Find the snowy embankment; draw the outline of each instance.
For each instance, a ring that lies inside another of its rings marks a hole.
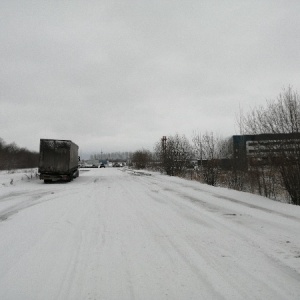
[[[5,172],[0,172],[0,299],[196,299],[300,299],[300,207],[272,201],[263,197],[221,188],[216,188],[194,182],[153,173],[106,168],[83,170],[78,178],[70,183],[45,184],[34,177],[30,178],[22,173],[9,174]]]

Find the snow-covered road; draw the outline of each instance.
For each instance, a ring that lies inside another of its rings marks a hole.
[[[38,180],[15,180],[13,184],[9,184],[10,177],[2,172],[0,194],[0,299],[24,300],[43,299],[79,299],[245,299],[300,299],[300,207],[275,202],[262,197],[221,188],[216,188],[194,182],[153,173],[108,168],[83,170],[78,178],[70,183],[45,184]]]

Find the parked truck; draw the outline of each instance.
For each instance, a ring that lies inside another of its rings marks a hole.
[[[79,176],[78,161],[78,145],[69,140],[45,139],[40,139],[40,145],[39,168],[38,170],[40,175],[40,179],[47,183],[54,181],[62,180],[66,181],[70,181]]]

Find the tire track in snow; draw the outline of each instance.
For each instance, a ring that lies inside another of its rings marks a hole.
[[[152,215],[149,215],[149,206],[144,205],[144,209],[140,209],[139,212],[144,223],[147,223],[146,228],[148,228],[154,237],[155,244],[160,246],[165,256],[169,258],[171,265],[180,265],[180,271],[184,269],[189,273],[193,273],[198,282],[199,293],[201,291],[203,298],[222,299],[224,295],[222,295],[222,288],[215,286],[214,279],[218,277],[219,269],[211,267],[215,264],[215,258],[208,255],[202,256],[206,251],[206,245],[204,244],[199,248],[194,249],[186,240],[192,235],[194,238],[201,239],[200,235],[194,232],[194,233],[182,233],[182,228],[175,223],[170,221],[164,220],[163,215],[159,222],[155,222],[158,211],[151,211]],[[176,208],[176,214],[182,217],[177,218],[179,222],[186,223],[187,218],[190,222],[187,212],[183,216]],[[236,285],[235,297],[242,297],[247,299],[247,292],[242,293],[240,288]],[[163,208],[167,210],[167,214],[171,214],[174,207],[172,201],[169,201],[169,206]],[[204,226],[214,228],[213,224],[204,223],[205,221],[198,221],[199,228]],[[174,228],[178,227],[178,234],[175,235],[169,232],[169,228]],[[151,191],[147,191],[151,199],[152,197],[156,202],[158,197],[155,193],[151,196]],[[129,190],[130,197],[133,199],[137,197],[133,192]],[[166,204],[167,200],[157,202]],[[143,206],[143,201],[139,201],[138,203]],[[224,288],[228,290],[229,286],[225,286]],[[250,280],[247,276],[245,280]],[[142,198],[144,196],[140,195],[138,196]],[[256,281],[258,285],[261,282]],[[147,210],[147,214],[143,212]],[[236,278],[234,274],[233,279]],[[172,267],[168,267],[172,270]]]
[[[2,235],[6,237],[0,245],[0,252],[8,261],[1,261],[0,278],[0,294],[4,300],[18,293],[25,299],[56,299],[60,300],[75,299],[202,299],[298,299],[300,295],[299,274],[284,262],[283,257],[277,256],[272,257],[272,252],[299,245],[295,231],[299,228],[298,222],[278,216],[283,223],[268,220],[270,213],[249,208],[214,196],[206,191],[201,192],[184,188],[185,183],[173,185],[169,180],[152,176],[133,176],[117,170],[89,171],[82,177],[67,185],[50,185],[57,188],[55,195],[43,196],[53,200],[26,212],[22,216],[3,223],[0,227]],[[279,245],[281,238],[289,239],[290,243]],[[282,237],[269,236],[273,229]],[[7,254],[6,248],[12,250]],[[50,187],[46,186],[44,192]]]
[[[188,184],[185,179],[183,182],[172,181],[172,185],[168,181],[162,182],[153,175],[149,181],[155,184],[161,183],[161,186],[168,190],[175,192],[179,190],[174,189],[174,185],[178,186],[181,191],[184,189],[191,189],[197,192],[203,193],[220,199],[229,201],[239,205],[269,213],[283,217],[288,219],[292,219],[300,223],[300,217],[296,216],[292,216],[281,212],[250,203],[226,196],[221,193],[218,193],[210,191],[197,187],[193,184]],[[202,203],[208,205],[213,205],[210,203],[204,202],[197,198],[189,196],[192,201]],[[206,187],[218,189],[215,187],[207,186]],[[185,196],[184,194],[181,195]],[[214,207],[217,208],[218,206]],[[198,184],[201,185],[201,183]],[[276,201],[273,202],[276,203]]]
[[[292,279],[300,282],[300,269],[295,268],[291,265],[287,265],[283,258],[282,260],[278,261],[278,253],[274,255],[270,254],[270,247],[274,246],[273,241],[268,241],[268,236],[261,235],[257,237],[258,230],[253,232],[253,229],[248,230],[244,228],[240,229],[231,223],[236,221],[238,214],[229,214],[222,207],[209,203],[198,198],[194,198],[186,194],[183,190],[166,188],[164,183],[160,184],[154,180],[155,189],[151,188],[152,179],[148,179],[141,178],[139,181],[148,186],[153,194],[153,199],[162,197],[157,194],[161,194],[164,198],[164,200],[160,200],[161,203],[169,203],[170,207],[174,207],[178,214],[185,216],[187,220],[194,219],[195,209],[202,220],[197,222],[199,225],[204,222],[216,228],[223,233],[221,236],[239,236],[240,241],[242,246],[245,245],[250,249],[259,253],[260,257],[272,264],[285,273]],[[256,282],[258,287],[261,286],[266,285],[266,282],[260,280],[256,280],[245,268],[242,276],[245,284],[247,281]],[[200,249],[196,247],[195,251],[200,250],[203,255],[206,253],[206,261],[211,261],[212,265],[214,264],[211,253],[207,253],[205,246]],[[269,284],[270,296],[272,295],[281,294],[279,290],[272,290],[273,283]],[[184,199],[191,200],[192,206],[182,201]],[[231,279],[232,284],[234,284],[235,278],[235,274]],[[188,217],[188,208],[190,211],[192,218]],[[181,210],[186,212],[183,214],[180,212]],[[219,272],[221,272],[223,268],[219,268]],[[274,211],[265,211],[271,213]],[[244,260],[248,259],[244,256]],[[280,282],[277,283],[280,287]],[[278,247],[278,240],[276,247]]]
[[[40,191],[36,193],[17,193],[14,198],[18,197],[25,198],[29,197],[29,199],[23,200],[20,202],[16,204],[12,205],[5,209],[1,211],[0,212],[0,222],[6,220],[13,215],[23,210],[50,200],[52,199],[43,199],[44,196],[52,194],[51,192],[42,192]],[[11,195],[6,197],[6,200],[11,198],[12,196]]]

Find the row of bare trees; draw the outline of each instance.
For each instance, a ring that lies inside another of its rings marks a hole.
[[[140,167],[151,166],[171,176],[190,176],[210,185],[221,185],[238,190],[251,192],[275,199],[284,198],[291,203],[300,205],[300,99],[298,93],[288,86],[275,100],[267,101],[266,106],[260,106],[251,110],[248,114],[240,113],[237,119],[241,135],[260,135],[265,134],[274,135],[274,139],[252,143],[255,155],[251,157],[246,157],[247,167],[242,166],[245,162],[236,159],[233,150],[233,138],[225,139],[210,132],[199,133],[195,131],[190,142],[184,135],[177,134],[170,136],[166,136],[159,140],[155,146],[153,155],[144,155],[144,160]],[[138,161],[141,153],[136,153],[134,161]]]
[[[214,186],[218,183],[221,173],[221,164],[224,163],[224,159],[228,154],[228,141],[216,136],[211,132],[207,132],[203,134],[199,133],[194,133],[191,143],[185,135],[176,134],[173,136],[164,137],[155,145],[154,156],[156,164],[155,166],[168,175],[175,176],[184,176],[191,173],[192,170],[196,178],[201,178],[206,183]]]
[[[38,163],[39,155],[37,152],[33,152],[26,149],[27,148],[22,148],[18,147],[15,143],[7,144],[5,143],[3,139],[0,138],[0,170],[8,170],[20,168],[33,168],[38,166]]]

